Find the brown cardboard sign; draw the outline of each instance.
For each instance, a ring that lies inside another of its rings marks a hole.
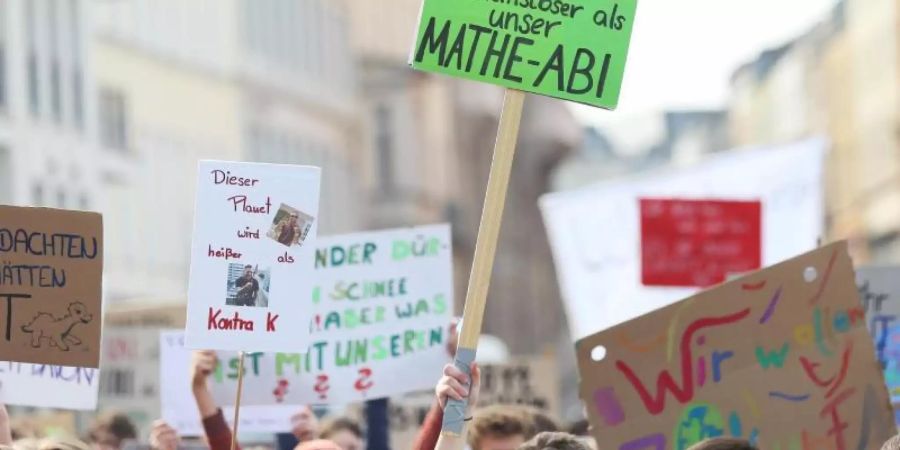
[[[764,449],[858,450],[877,449],[896,432],[883,378],[856,290],[854,274],[845,242],[822,248],[701,293],[680,302],[583,339],[577,343],[581,391],[595,435],[602,448],[613,450],[683,450],[702,439],[721,436],[747,438]]]
[[[0,311],[0,360],[97,368],[99,363],[102,310],[101,292],[103,248],[101,215],[94,213],[42,208],[0,206]]]

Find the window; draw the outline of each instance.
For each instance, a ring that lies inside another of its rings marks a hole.
[[[62,122],[62,98],[60,53],[58,35],[58,0],[49,0],[48,7],[47,22],[49,46],[50,72],[50,90],[51,110],[54,121],[58,124]]]
[[[123,93],[112,89],[104,88],[100,90],[99,106],[101,143],[107,148],[124,152],[128,150],[128,138],[127,107],[125,98]]]
[[[24,2],[26,18],[27,60],[26,65],[28,85],[29,107],[31,113],[33,117],[38,117],[40,113],[40,83],[38,71],[38,63],[36,31],[35,14],[35,6],[37,0]]]
[[[13,195],[12,175],[13,171],[11,153],[8,148],[0,146],[0,203],[4,204],[8,204],[12,203]]]
[[[39,183],[35,183],[32,187],[32,202],[34,206],[44,206],[44,190],[43,186]]]
[[[311,66],[311,70],[318,78],[322,77],[324,68],[323,41],[324,32],[323,21],[323,12],[320,0],[312,0],[309,12],[311,19],[310,30],[312,38],[307,41],[308,45],[307,50],[310,54]]]
[[[381,189],[385,192],[391,192],[394,188],[394,175],[393,158],[394,148],[391,112],[387,106],[383,105],[379,105],[376,109],[375,114],[375,147],[377,155],[378,178]]]
[[[83,69],[80,34],[80,0],[69,0],[70,26],[71,35],[69,40],[71,47],[71,51],[72,65],[71,70],[72,96],[73,119],[75,126],[79,129],[84,129],[84,94]]]
[[[0,111],[6,111],[8,107],[8,95],[7,86],[8,82],[7,67],[7,46],[8,42],[7,33],[7,14],[8,2],[0,1]]]

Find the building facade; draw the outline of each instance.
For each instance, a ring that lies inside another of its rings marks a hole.
[[[365,110],[366,187],[373,206],[369,217],[372,227],[395,226],[448,220],[453,227],[457,312],[462,312],[504,92],[499,87],[410,70],[407,63],[421,4],[420,0],[392,0],[384,2],[357,2],[352,6],[353,42],[360,59],[360,72]],[[553,350],[565,326],[547,239],[536,199],[549,188],[551,171],[558,161],[580,142],[580,128],[563,102],[531,95],[526,102],[512,178],[510,184],[483,330],[502,339],[514,355]]]
[[[343,2],[323,0],[286,1],[216,0],[130,0],[98,4],[92,44],[98,88],[102,156],[120,166],[119,176],[104,176],[105,210],[108,216],[109,292],[112,299],[180,297],[186,292],[197,164],[199,158],[311,165],[323,167],[319,232],[325,234],[358,229],[362,205],[356,188],[358,117],[354,104],[357,94],[353,58],[349,48],[347,11]]]
[[[765,52],[757,59],[740,68],[733,76],[733,92],[729,115],[730,138],[738,145],[760,145],[782,143],[813,135],[829,137],[831,148],[826,164],[827,225],[830,239],[850,239],[853,256],[859,262],[895,262],[900,256],[900,108],[900,8],[894,0],[844,0],[836,5],[831,16],[803,35],[779,48]]]
[[[92,73],[91,55],[88,50],[91,2],[80,0],[7,0],[0,3],[0,203],[87,210],[99,208],[100,180],[97,148],[93,144],[97,132],[95,116],[96,99]]]

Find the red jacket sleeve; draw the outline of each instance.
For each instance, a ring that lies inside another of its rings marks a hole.
[[[204,430],[210,449],[211,450],[231,450],[231,446],[232,432],[224,417],[222,410],[220,408],[215,415],[208,417],[202,419]],[[236,445],[236,450],[240,450],[240,446]]]
[[[427,415],[412,447],[413,450],[434,450],[438,441],[442,427],[443,415],[443,411],[436,402]]]

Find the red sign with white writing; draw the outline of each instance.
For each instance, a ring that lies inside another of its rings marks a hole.
[[[641,255],[642,283],[647,286],[704,287],[725,281],[728,275],[755,270],[761,267],[761,203],[756,201],[685,200],[678,199],[640,199],[641,227]]]

